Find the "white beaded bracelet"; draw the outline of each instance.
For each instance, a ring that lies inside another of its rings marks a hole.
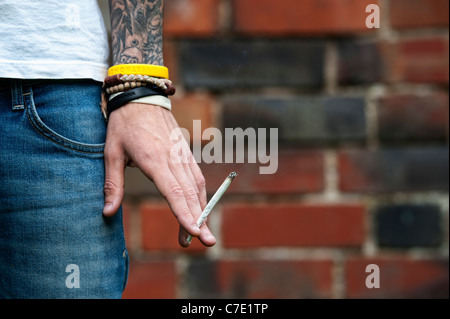
[[[121,77],[121,81],[126,82],[145,82],[159,87],[163,90],[167,90],[167,85],[172,83],[171,81],[167,79],[163,79],[152,77],[151,77],[144,75],[137,75],[132,74],[128,75],[124,75]]]

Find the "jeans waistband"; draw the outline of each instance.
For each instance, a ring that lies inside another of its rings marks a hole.
[[[24,86],[31,86],[51,81],[53,81],[53,80],[35,79],[27,80],[29,79],[22,79],[4,78],[0,78],[0,90],[5,90],[10,88],[11,87],[11,83],[15,83],[19,82],[23,83]],[[57,80],[55,80],[55,81],[59,81]]]
[[[12,110],[20,110],[24,109],[23,99],[25,95],[30,94],[31,90],[41,85],[73,84],[86,83],[86,81],[90,83],[97,83],[96,81],[89,79],[29,79],[7,78],[0,78],[0,93],[11,92]]]
[[[12,110],[24,110],[24,94],[29,94],[31,86],[40,82],[33,80],[11,79],[0,79],[0,92],[4,92],[10,90],[11,96]]]
[[[24,109],[24,98],[23,100],[24,94],[23,85],[22,80],[11,80],[11,91],[12,109],[15,110],[20,110]]]

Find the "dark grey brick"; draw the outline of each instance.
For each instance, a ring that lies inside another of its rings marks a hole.
[[[216,262],[201,258],[192,259],[187,269],[186,285],[188,288],[188,298],[221,298],[220,292],[218,286],[217,279]]]
[[[240,127],[245,129],[249,127],[258,128],[279,128],[279,142],[290,142],[306,144],[329,144],[341,142],[361,142],[365,140],[366,136],[365,103],[364,99],[359,97],[327,97],[313,96],[309,97],[303,96],[288,98],[271,98],[256,96],[234,96],[224,99],[224,104],[222,117],[223,121],[223,129]]]
[[[340,85],[351,85],[370,84],[382,80],[384,69],[378,46],[374,43],[358,43],[353,40],[345,40],[338,43],[338,52],[339,56],[338,63],[338,80]]]
[[[382,193],[400,191],[412,192],[415,191],[448,191],[449,187],[449,151],[447,147],[419,147],[421,148],[395,149],[383,149],[374,151],[362,150],[344,150],[339,153],[340,169],[340,186],[342,190],[352,192],[367,192]]]
[[[126,196],[135,197],[142,197],[147,196],[151,197],[154,196],[158,198],[162,198],[160,194],[154,183],[147,178],[138,168],[131,167],[127,167],[125,171],[125,187],[124,191]]]
[[[290,40],[250,40],[218,41],[212,40],[206,41],[192,40],[181,43],[180,66],[182,80],[187,88],[206,88],[214,90],[219,90],[262,87],[285,87],[318,88],[323,87],[324,49],[324,43],[320,41]]]
[[[376,234],[379,245],[384,247],[401,248],[424,247],[437,247],[441,244],[443,237],[443,232],[441,226],[441,217],[439,207],[432,205],[395,205],[393,206],[387,206],[378,208],[376,214]]]
[[[378,109],[378,123],[380,140],[384,143],[427,142],[445,143],[448,137],[449,121],[449,107],[448,94],[440,93],[421,96],[417,95],[391,95],[380,99]]]

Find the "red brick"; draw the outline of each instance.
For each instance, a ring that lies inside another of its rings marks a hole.
[[[447,84],[449,81],[449,54],[448,39],[440,38],[419,38],[413,39],[403,40],[398,43],[383,43],[381,46],[384,52],[385,60],[388,69],[386,81],[393,82],[431,83],[442,84]]]
[[[213,36],[218,30],[219,0],[172,0],[165,2],[164,25],[164,32],[165,36]]]
[[[178,242],[179,225],[175,217],[166,203],[145,203],[140,208],[142,242],[142,249],[149,251],[176,251],[181,250],[184,252],[202,252],[206,249],[200,242],[200,241],[194,238],[190,247],[187,249],[181,247]]]
[[[169,77],[175,86],[175,87],[179,87],[179,75],[178,54],[178,50],[177,41],[170,39],[166,37],[163,42],[164,64],[169,70]]]
[[[250,261],[220,261],[217,265],[217,276],[218,288],[224,296],[235,298],[265,299],[284,298],[282,299],[305,298],[330,298],[332,295],[332,276],[333,264],[330,260],[274,261],[252,260]]]
[[[315,205],[293,204],[230,204],[223,207],[222,236],[223,246],[227,248],[247,248],[280,246],[291,247],[318,247],[322,246],[329,247],[359,247],[364,243],[365,227],[365,207],[360,205]]]
[[[278,161],[278,169],[276,173],[271,175],[260,175],[259,168],[267,165],[258,163],[228,164],[213,163],[211,164],[200,164],[207,183],[207,188],[209,193],[215,192],[230,172],[236,171],[238,176],[228,190],[226,194],[295,194],[311,192],[321,192],[324,188],[324,160],[323,153],[319,151],[280,151]]]
[[[411,259],[400,257],[378,257],[369,259],[361,258],[357,258],[348,260],[345,267],[346,285],[346,293],[348,298],[449,298],[449,273],[448,260],[420,259]],[[374,264],[378,265],[380,272],[380,288],[367,288],[365,283],[367,277],[370,273],[365,273],[366,267],[370,264]]]
[[[124,299],[171,299],[176,298],[176,290],[178,278],[177,276],[175,264],[172,262],[131,262],[127,286],[122,297]]]
[[[405,79],[414,82],[448,83],[449,77],[449,61],[448,40],[440,39],[425,39],[421,40],[409,40],[403,41],[400,45],[401,55],[404,62],[404,73]]]
[[[233,0],[235,20],[235,27],[237,32],[248,34],[279,35],[318,34],[337,34],[346,33],[365,32],[369,31],[365,23],[367,18],[366,7],[370,4],[378,4],[378,0],[323,0],[319,1],[315,0],[240,0]]]
[[[194,121],[201,121],[202,130],[212,127],[218,127],[214,121],[215,100],[210,94],[195,93],[184,95],[176,95],[172,98],[173,114],[178,123],[181,128],[185,128],[189,131],[191,143],[196,142],[201,142],[201,136],[194,136],[193,131],[193,125]]]
[[[432,27],[449,26],[449,0],[391,0],[389,3],[391,23],[392,27],[400,29],[418,27]]]

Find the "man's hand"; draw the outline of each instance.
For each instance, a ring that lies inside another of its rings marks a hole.
[[[124,170],[127,165],[138,167],[157,187],[169,204],[180,225],[179,242],[181,246],[188,246],[187,238],[188,234],[199,237],[203,245],[210,246],[215,245],[215,239],[205,224],[199,230],[196,222],[207,202],[204,178],[189,149],[190,161],[174,161],[171,157],[175,143],[170,136],[178,126],[170,111],[157,106],[130,103],[111,113],[109,120],[105,152],[106,179],[104,188],[105,196],[104,216],[112,216],[117,212],[123,199],[124,185]],[[124,0],[109,0],[111,15],[112,55],[113,65],[134,63],[157,65],[164,65],[162,40],[163,24],[163,0],[144,0],[140,1]]]
[[[184,151],[188,150],[189,161],[174,161],[173,154],[176,142],[178,147],[179,141],[173,141],[171,134],[177,129],[178,125],[171,112],[161,107],[134,103],[129,103],[111,114],[109,118],[105,151],[105,167],[106,171],[104,191],[105,195],[105,205],[103,213],[106,216],[113,216],[118,210],[122,202],[124,193],[124,173],[126,166],[138,167],[156,186],[171,208],[180,225],[179,238],[180,245],[184,247],[190,246],[186,240],[189,234],[196,237],[206,246],[213,246],[216,240],[204,222],[200,230],[195,223],[207,204],[205,180],[200,169],[193,159],[193,156],[186,141]]]

